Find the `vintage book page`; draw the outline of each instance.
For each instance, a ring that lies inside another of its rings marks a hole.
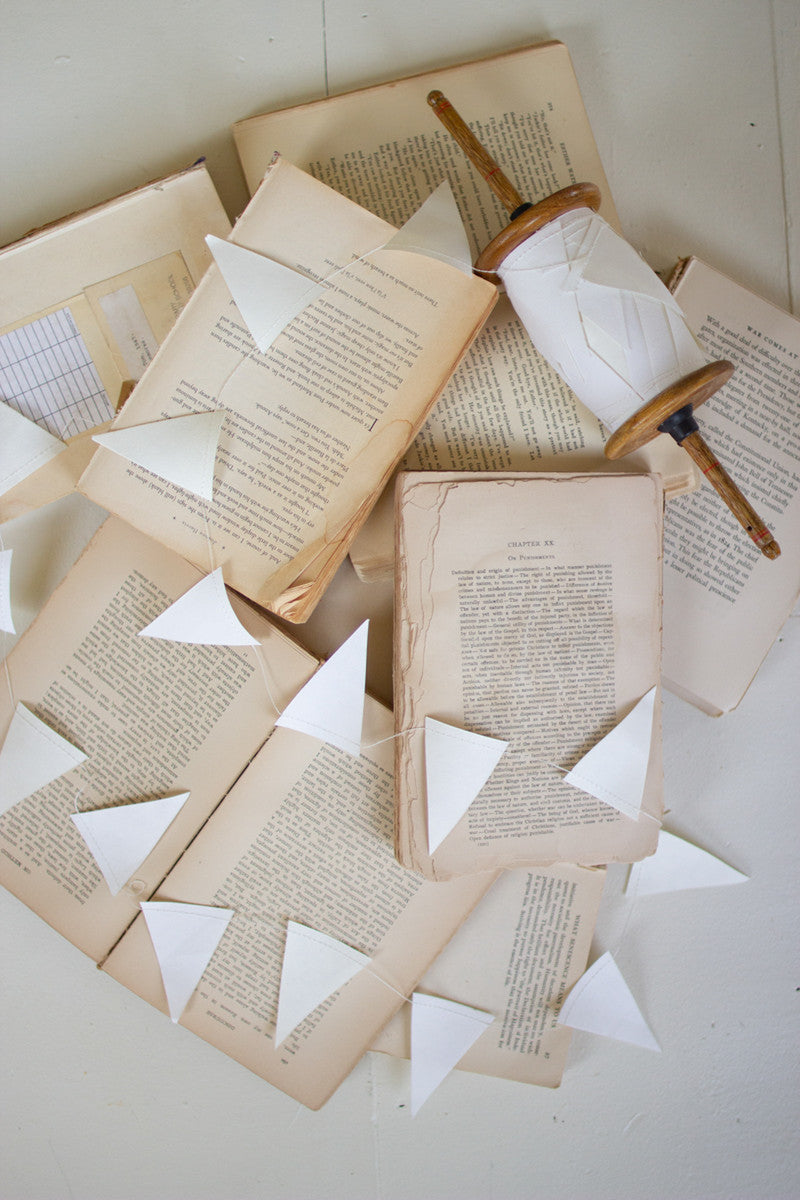
[[[414,988],[417,981],[496,877],[490,872],[445,884],[430,884],[397,864],[392,849],[393,799],[391,713],[368,697],[365,714],[364,749],[358,758],[292,730],[278,728],[156,893],[159,899],[224,907],[234,911],[226,933],[180,1020],[182,1024],[311,1108],[320,1108]],[[273,1042],[287,919],[330,936],[369,956],[371,963],[303,1020],[277,1049]],[[164,1011],[164,989],[144,918],[139,917],[103,966],[106,972]]]
[[[422,254],[382,248],[395,230],[281,159],[272,168],[235,229],[234,242],[327,283],[325,289],[278,336],[267,353],[258,353],[217,267],[213,266],[115,424],[115,429],[191,413],[222,409],[226,416],[217,456],[213,503],[209,504],[101,448],[80,483],[87,495],[199,565],[208,565],[209,545],[232,587],[290,620],[306,620],[354,536],[462,353],[495,302],[495,288]]]
[[[149,896],[273,728],[277,713],[316,669],[318,662],[232,593],[230,599],[238,619],[260,643],[259,647],[193,645],[138,636],[139,631],[202,578],[195,568],[118,519],[108,519],[7,660],[8,672],[0,701],[0,738],[4,739],[19,702],[87,755],[87,761],[10,808],[0,819],[0,882],[95,961],[103,957],[137,913],[139,901]],[[130,883],[114,897],[71,818],[72,813],[159,797],[189,790],[189,800]]]
[[[0,398],[69,444],[66,451],[0,497],[0,520],[7,520],[71,491],[96,448],[86,433],[104,427],[158,349],[212,259],[204,240],[208,232],[225,238],[231,227],[205,167],[201,164],[33,232],[0,252]]]
[[[782,555],[772,562],[760,554],[710,486],[668,507],[665,523],[664,580],[664,684],[714,716],[730,710],[739,702],[800,594],[800,321],[693,257],[682,264],[672,288],[704,347],[715,357],[729,359],[737,367],[732,379],[698,410],[697,418],[704,436],[777,539]]]
[[[565,862],[589,865],[635,860],[654,852],[662,809],[660,721],[656,707],[642,811],[636,820],[564,783],[563,775],[658,683],[660,668],[662,492],[657,476],[547,475],[469,477],[455,473],[410,473],[399,478],[397,490],[398,551],[395,644],[396,785],[396,848],[399,860],[431,878],[444,879],[470,871]],[[423,731],[425,716],[511,743],[477,798],[433,855],[428,853]]]
[[[535,201],[572,182],[588,180],[598,185],[602,193],[601,215],[618,231],[618,219],[566,45],[554,41],[241,120],[233,128],[249,189],[254,192],[275,152],[393,224],[405,222],[442,178],[450,181],[475,255],[508,224],[508,214],[430,109],[425,98],[432,88],[442,89],[526,198]],[[443,394],[405,462],[409,469],[549,470],[555,457],[563,470],[609,469],[602,450],[608,435],[534,348],[504,294],[496,309]],[[668,496],[695,488],[699,477],[686,454],[664,434],[612,470],[659,471]],[[350,555],[363,579],[392,571],[391,501],[388,497],[368,520]]]
[[[555,1088],[561,1081],[572,1032],[555,1020],[564,996],[585,971],[605,877],[604,869],[557,864],[534,871],[505,871],[420,981],[417,991],[450,999],[493,1013],[497,1018],[459,1063],[459,1069]],[[410,1013],[405,1006],[373,1043],[371,1049],[410,1058]]]

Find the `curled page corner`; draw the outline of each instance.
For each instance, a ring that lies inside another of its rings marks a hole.
[[[66,449],[65,443],[6,403],[0,400],[0,494],[5,493]]]
[[[430,717],[425,717],[425,764],[429,853],[433,853],[469,808],[489,778],[508,746],[508,742],[462,729]]]
[[[144,628],[137,635],[190,644],[230,646],[259,645],[258,639],[252,636],[238,620],[228,597],[221,568],[217,568],[201,580]]]
[[[276,1047],[312,1012],[331,995],[342,987],[371,961],[367,955],[319,931],[291,920],[287,924],[287,930],[280,985],[277,1017],[274,1035],[274,1043]]]
[[[93,440],[100,445],[161,478],[210,502],[213,498],[214,466],[221,431],[226,414],[223,409],[177,416],[140,425],[111,429],[105,433],[93,435]]]
[[[605,737],[589,750],[563,778],[563,782],[570,784],[591,795],[633,819],[637,819],[641,809],[651,750],[654,710],[657,689],[653,686],[634,707]]]
[[[140,801],[70,814],[73,821],[96,861],[112,895],[116,895],[136,872],[179,813],[189,796],[189,791],[145,801]]]
[[[13,552],[12,548],[7,550],[0,550],[0,631],[13,634],[16,632],[14,624],[11,600],[11,571]]]
[[[159,965],[171,1020],[177,1022],[221,941],[233,914],[232,910],[196,904],[164,901],[147,901],[140,904]]]
[[[625,890],[639,896],[735,884],[747,882],[748,877],[710,853],[662,828],[659,833],[657,849],[654,854],[632,865]]]
[[[567,996],[557,1018],[559,1024],[572,1028],[631,1043],[660,1053],[660,1047],[640,1011],[612,955],[607,951],[592,965],[576,983]]]
[[[493,1014],[432,995],[413,993],[412,998],[411,1037],[411,1115],[415,1116],[425,1101],[453,1069],[482,1034],[495,1019]]]
[[[86,761],[87,756],[54,730],[20,702],[17,705],[0,752],[0,813],[4,813],[13,806],[70,770]]]
[[[311,736],[333,745],[355,757],[360,756],[365,694],[366,664],[369,620],[363,622],[318,670],[290,702],[278,718],[276,724]]]
[[[385,244],[384,249],[401,249],[438,259],[468,275],[472,275],[472,261],[469,245],[464,226],[448,180],[444,180],[405,223]]]
[[[320,294],[325,290],[325,285],[305,274],[231,241],[208,235],[205,239],[236,305],[259,351],[265,353],[282,330]]]

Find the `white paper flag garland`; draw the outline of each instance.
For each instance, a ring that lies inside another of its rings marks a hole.
[[[12,806],[85,761],[87,756],[42,721],[22,703],[18,703],[0,752],[0,813],[6,812]]]
[[[15,634],[11,601],[11,569],[13,550],[0,550],[0,631]]]
[[[587,970],[570,991],[557,1017],[558,1023],[569,1027],[631,1043],[656,1051],[661,1049],[644,1019],[629,989],[610,952],[606,952]]]
[[[176,795],[71,814],[72,819],[96,861],[108,885],[112,895],[116,895],[140,867],[182,808],[190,793],[184,792]]]
[[[414,993],[412,997],[411,1038],[411,1114],[415,1115],[425,1101],[452,1070],[495,1018],[493,1014],[435,996]]]
[[[438,187],[402,227],[386,242],[385,249],[401,249],[436,258],[469,275],[473,274],[470,248],[461,217],[448,181],[444,181]]]
[[[632,865],[626,890],[637,896],[741,883],[747,881],[747,876],[700,848],[662,829],[659,834],[658,845],[655,854]]]
[[[274,1043],[279,1046],[298,1024],[333,993],[342,987],[371,961],[367,955],[321,932],[289,920],[282,969]]]
[[[0,494],[7,491],[66,449],[66,444],[4,402],[0,402]]]
[[[140,636],[193,644],[238,646],[245,645],[259,645],[258,640],[249,633],[239,621],[231,606],[225,586],[221,567],[202,579],[140,632]]]
[[[232,910],[194,904],[162,901],[148,901],[140,904],[159,964],[171,1019],[177,1022],[216,950],[233,914]]]
[[[485,784],[509,744],[505,741],[471,732],[426,716],[425,721],[425,761],[429,852],[433,853],[462,817]]]
[[[290,702],[277,720],[277,724],[325,741],[356,757],[360,755],[365,689],[366,660],[369,622],[365,621],[318,670]]]
[[[580,760],[564,777],[564,781],[593,796],[635,820],[640,813],[650,756],[656,688],[652,688],[617,725]]]
[[[154,474],[208,501],[213,499],[214,466],[221,429],[226,415],[224,409],[210,412],[190,414],[130,427],[114,429],[102,434],[94,435],[93,440],[102,446]]]
[[[209,235],[205,239],[237,307],[258,349],[264,354],[281,331],[325,289],[325,285],[300,272],[258,253],[242,247],[235,243]]]

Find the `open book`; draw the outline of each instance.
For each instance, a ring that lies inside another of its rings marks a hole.
[[[255,190],[275,151],[393,224],[404,222],[441,178],[449,179],[475,254],[508,224],[508,214],[431,111],[425,97],[433,87],[443,90],[527,200],[535,201],[575,181],[591,180],[602,189],[601,215],[617,230],[618,220],[566,45],[552,41],[238,121],[233,132],[249,188]],[[687,455],[664,434],[640,451],[615,464],[604,458],[605,431],[534,348],[504,294],[447,387],[404,460],[407,469],[658,471],[668,496],[697,487],[698,476]],[[391,575],[394,554],[391,488],[368,518],[350,553],[358,574],[364,579]]]
[[[706,351],[734,362],[736,370],[731,380],[704,404],[699,418],[714,450],[773,530],[782,550],[780,558],[771,562],[754,552],[731,515],[709,488],[669,506],[665,520],[664,565],[664,685],[714,716],[737,706],[800,593],[800,321],[694,257],[679,264],[669,285]]]
[[[657,691],[660,669],[662,490],[654,475],[470,475],[425,472],[401,475],[397,488],[397,581],[395,622],[396,851],[400,861],[432,879],[447,879],[471,871],[565,862],[591,865],[639,859],[655,851],[662,809],[661,742]],[[506,746],[474,800],[458,815],[456,798],[446,794],[467,755],[492,749]],[[626,721],[636,713],[637,733],[632,745],[625,742]],[[442,827],[442,813],[456,812],[448,830]]]
[[[396,864],[392,844],[391,714],[371,699],[366,704],[362,754],[356,757],[293,729],[275,728],[276,717],[318,667],[317,661],[235,594],[227,595],[233,617],[256,645],[190,644],[139,633],[201,579],[195,568],[118,519],[110,517],[7,660],[13,698],[5,689],[0,708],[0,798],[0,882],[118,980],[166,1011],[165,985],[139,903],[154,900],[208,906],[230,921],[180,1018],[181,1023],[310,1107],[321,1105],[362,1054],[494,879],[490,873],[444,885],[428,884]],[[370,965],[315,1010],[276,1050],[273,1036],[287,921],[297,921],[368,956]],[[153,800],[184,797],[171,821],[140,863],[110,872],[105,852],[91,853],[78,824],[99,811],[130,818]],[[26,782],[63,738],[74,750],[66,772],[26,794]],[[9,765],[10,742],[15,741],[16,761]]]
[[[504,871],[420,981],[416,991],[443,997],[495,1014],[497,1018],[458,1064],[459,1069],[554,1088],[561,1082],[571,1038],[571,1030],[556,1020],[564,997],[585,971],[606,874],[605,870],[561,863],[531,871]],[[371,1049],[407,1058],[411,1058],[410,1007],[404,1006],[371,1045]]]
[[[266,302],[276,307],[272,335],[284,314],[284,329],[259,351],[217,264],[210,269],[114,426],[114,433],[161,421],[161,429],[191,414],[218,414],[223,422],[215,455],[211,501],[102,447],[79,484],[86,495],[206,570],[222,563],[226,582],[254,601],[292,621],[305,621],[324,591],[356,533],[464,351],[496,300],[495,287],[427,254],[387,246],[396,230],[282,159],[276,161],[236,226],[227,253],[247,260],[247,268],[281,273],[276,289],[253,287],[256,307]],[[299,288],[301,304],[290,312],[284,288]]]
[[[231,227],[205,167],[200,164],[49,225],[0,250],[0,423],[0,441],[14,442],[26,423],[13,419],[16,413],[41,426],[41,442],[51,442],[51,452],[30,460],[30,473],[22,469],[20,446],[11,456],[7,476],[5,457],[0,449],[0,521],[6,521],[72,491],[96,448],[89,433],[109,422],[162,343],[212,259],[204,239],[208,233],[225,238]]]

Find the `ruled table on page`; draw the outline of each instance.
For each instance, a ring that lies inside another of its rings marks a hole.
[[[83,338],[68,308],[63,308],[0,335],[0,399],[59,438],[73,436],[110,419],[114,415],[107,395]]]

